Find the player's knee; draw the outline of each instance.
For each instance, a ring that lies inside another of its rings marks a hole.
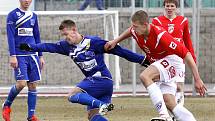
[[[22,90],[26,85],[26,81],[17,81],[16,86],[17,90]]]
[[[184,84],[185,83],[177,83],[177,92],[183,92]]]
[[[68,101],[72,102],[73,103],[77,103],[79,98],[79,93],[83,92],[78,88],[74,87],[76,88],[72,88],[68,95]]]
[[[27,83],[28,89],[31,90],[36,90],[37,83]]]
[[[173,95],[169,94],[165,94],[163,95],[164,101],[165,103],[167,108],[171,111],[175,108],[176,104],[177,105],[175,101],[175,97]]]

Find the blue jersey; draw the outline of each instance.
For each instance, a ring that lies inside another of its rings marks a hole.
[[[85,36],[82,41],[78,44],[76,45],[72,45],[67,42],[68,41],[63,40],[56,43],[50,43],[30,44],[30,45],[33,51],[57,53],[65,55],[70,56],[73,60],[78,66],[86,77],[104,77],[112,79],[111,75],[104,61],[104,53],[106,53],[104,49],[104,45],[105,45],[107,41],[101,39],[101,38],[94,36]],[[145,56],[138,54],[126,49],[121,47],[117,45],[116,47],[108,52],[112,54],[117,55],[126,59],[129,61],[138,63],[142,63],[145,57]]]
[[[18,55],[16,56],[24,55],[37,54],[34,52],[21,51],[19,48],[20,43],[25,43],[34,44],[39,43],[41,42],[40,37],[40,35],[38,25],[37,15],[34,13],[30,11],[24,11],[18,8],[16,8],[8,14],[7,19],[7,31],[8,43],[9,47],[10,55]],[[39,56],[42,56],[42,54],[40,51]]]

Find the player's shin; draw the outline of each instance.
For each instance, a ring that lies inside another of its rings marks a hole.
[[[175,98],[176,97],[177,104],[180,104],[182,107],[184,104],[184,92],[176,92]]]
[[[192,113],[182,106],[178,104],[177,104],[175,108],[174,107],[173,112],[175,116],[176,120],[183,121],[196,121],[196,120],[193,115]]]
[[[78,93],[77,93],[69,97],[68,100],[73,103],[78,103],[84,105],[92,106],[93,107],[98,108],[102,105],[105,104],[105,103],[93,97],[86,93],[80,92]]]
[[[10,107],[12,103],[21,90],[18,90],[15,85],[11,87],[10,91],[6,100],[7,101],[5,101],[3,106],[9,106]]]
[[[163,96],[160,89],[159,88],[155,83],[152,84],[147,87],[148,92],[153,103],[156,109],[159,113],[160,116],[163,117],[169,117],[168,111],[166,106],[164,102]]]
[[[36,106],[37,98],[37,90],[28,90],[28,118],[30,118],[34,115]]]

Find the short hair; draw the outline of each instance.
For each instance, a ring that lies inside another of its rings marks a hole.
[[[142,10],[138,10],[140,11],[137,11],[133,14],[131,18],[132,22],[134,22],[138,21],[141,25],[145,23],[149,23],[149,19],[148,14],[144,11]]]
[[[76,27],[76,25],[74,21],[72,20],[63,20],[60,25],[59,28],[59,30],[64,30],[62,29],[66,28]]]
[[[163,1],[163,5],[164,7],[166,3],[172,3],[176,5],[177,8],[179,5],[179,4],[178,0],[165,0]]]

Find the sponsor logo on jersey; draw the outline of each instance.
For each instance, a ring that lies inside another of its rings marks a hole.
[[[31,28],[18,28],[18,36],[33,36],[33,29]]]
[[[177,45],[176,43],[172,42],[171,42],[169,46],[170,48],[175,49],[176,49]]]
[[[81,62],[77,62],[78,66],[82,69],[86,71],[90,71],[91,70],[98,65],[97,64],[97,63],[95,59],[91,59],[93,60]]]

